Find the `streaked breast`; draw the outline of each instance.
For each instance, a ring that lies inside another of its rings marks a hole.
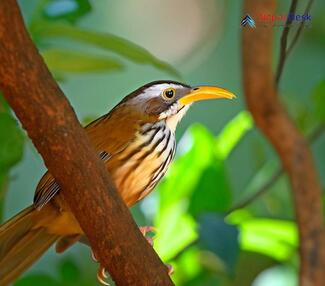
[[[165,173],[174,156],[176,144],[174,132],[169,129],[165,123],[165,121],[161,121],[153,124],[145,124],[137,134],[135,140],[119,155],[120,167],[116,169],[112,176],[115,183],[123,199],[128,205],[132,205],[139,200],[143,198],[150,193]]]

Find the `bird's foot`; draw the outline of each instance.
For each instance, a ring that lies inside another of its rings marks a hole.
[[[149,236],[146,234],[151,233],[155,233],[157,229],[155,227],[151,226],[142,226],[144,227],[139,227],[139,229],[150,245],[153,246],[153,242],[154,238],[153,236]],[[102,285],[106,285],[109,286],[109,284],[107,281],[108,276],[107,273],[106,269],[100,263],[97,273],[97,279]],[[166,265],[167,269],[168,267],[168,273],[170,276],[173,272],[173,268],[171,265],[167,264]],[[94,252],[92,251],[91,250],[91,255],[92,259],[96,262],[98,262],[98,260]]]
[[[111,285],[106,281],[109,276],[108,277],[107,272],[104,266],[102,266],[99,262],[99,267],[97,273],[97,279],[100,284],[108,286]],[[92,259],[96,262],[98,262],[98,260],[94,252],[92,251],[91,250],[91,255]]]
[[[168,271],[168,275],[170,276],[174,273],[174,269],[172,265],[170,264],[165,264],[166,268],[167,266]]]
[[[143,235],[144,236],[151,246],[153,246],[153,241],[155,237],[156,236],[147,236],[147,233],[156,233],[158,229],[152,226],[142,226],[144,227],[139,227],[139,229]],[[168,270],[168,275],[172,275],[174,273],[174,269],[172,265],[168,264],[165,264]]]
[[[91,257],[93,261],[97,263],[98,261],[98,260],[94,252],[93,251],[92,249],[91,252]]]
[[[110,285],[107,281],[108,276],[105,268],[101,265],[100,265],[98,270],[97,273],[97,280],[103,285],[109,286]]]
[[[146,234],[151,233],[156,233],[157,230],[158,229],[152,226],[141,226],[143,227],[139,227],[139,229],[142,234],[146,239],[151,246],[153,246],[154,241],[153,243],[155,237],[153,236],[149,236]]]

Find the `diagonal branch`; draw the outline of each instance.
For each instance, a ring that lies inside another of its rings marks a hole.
[[[0,86],[7,100],[43,158],[47,167],[62,187],[64,197],[68,203],[88,238],[93,249],[100,261],[109,271],[117,285],[173,285],[167,273],[167,269],[161,262],[159,258],[140,233],[127,208],[116,191],[104,167],[103,163],[99,161],[84,131],[81,127],[68,101],[52,77],[26,31],[16,0],[0,0]]]
[[[242,38],[243,77],[245,94],[247,105],[252,114],[257,125],[273,145],[280,157],[283,167],[289,178],[292,190],[300,241],[299,249],[300,253],[300,285],[305,286],[309,285],[318,286],[324,285],[325,277],[325,241],[321,200],[321,189],[319,180],[308,144],[305,139],[298,131],[279,99],[275,85],[275,81],[272,69],[272,54],[273,26],[254,29],[243,29]],[[244,14],[248,13],[254,17],[261,13],[275,14],[275,1],[271,0],[256,1],[246,0],[244,6]]]
[[[255,192],[254,193],[235,204],[231,207],[229,209],[226,214],[229,214],[239,209],[245,208],[246,207],[257,200],[259,198],[265,194],[271,187],[274,183],[278,181],[278,180],[283,174],[283,170],[281,167],[276,170],[266,182]]]
[[[297,30],[288,48],[287,47],[286,57],[290,54],[293,48],[297,42],[302,32],[304,25],[305,27],[305,22],[303,21],[301,21]],[[315,0],[309,0],[308,4],[307,5],[304,13],[305,15],[308,14],[314,1]]]
[[[281,37],[280,54],[280,58],[278,63],[277,70],[275,75],[275,79],[276,85],[280,85],[279,84],[282,74],[286,60],[289,54],[290,54],[298,40],[302,32],[303,28],[305,25],[305,21],[301,21],[297,30],[290,44],[289,45],[287,44],[288,40],[288,37],[291,26],[293,19],[292,17],[288,17],[285,24]],[[297,5],[298,0],[292,0],[291,5],[289,11],[289,15],[295,13]],[[314,1],[315,0],[309,0],[307,4],[306,8],[304,12],[305,15],[308,14]]]
[[[266,193],[278,180],[283,175],[284,171],[282,167],[279,167],[270,177],[267,181],[263,183],[263,185],[254,192],[247,197],[232,206],[227,212],[227,214],[229,214],[234,211],[239,209],[244,208],[255,201]],[[307,139],[309,143],[310,144],[314,143],[320,137],[324,134],[325,130],[325,125],[321,123],[321,125],[314,129],[312,133],[307,136]]]

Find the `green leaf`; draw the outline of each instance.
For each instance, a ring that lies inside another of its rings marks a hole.
[[[225,170],[224,163],[223,161],[214,160],[214,162],[205,169],[202,174],[199,181],[196,186],[194,191],[190,199],[189,211],[194,217],[198,217],[200,214],[208,212],[217,212],[219,213],[224,212],[230,207],[231,201],[231,191],[230,187]]]
[[[199,230],[200,236],[199,240],[201,245],[202,245],[214,253],[225,263],[226,269],[228,273],[233,273],[234,269],[238,256],[239,252],[239,248],[238,237],[239,233],[237,227],[233,225],[227,224],[224,220],[224,218],[215,214],[205,214],[200,219],[200,223]]]
[[[47,275],[43,274],[33,274],[35,275],[30,275],[22,278],[20,279],[15,283],[14,282],[14,286],[45,286],[43,285],[50,286],[61,286],[61,284],[57,281],[51,277]]]
[[[14,165],[22,158],[24,141],[24,136],[16,121],[11,114],[9,106],[5,100],[1,93],[0,94],[0,154],[0,223],[2,220],[3,209],[6,189],[6,185],[9,169]]]
[[[315,108],[315,112],[317,117],[320,121],[325,122],[325,80],[322,80],[315,88],[312,94],[312,95],[314,102]]]
[[[178,157],[171,167],[165,179],[159,187],[160,202],[158,211],[156,216],[155,223],[157,228],[164,231],[159,233],[155,241],[155,248],[161,257],[165,260],[170,259],[183,248],[197,238],[196,225],[192,217],[187,212],[187,208],[191,194],[200,178],[202,172],[209,164],[213,155],[213,150],[214,138],[203,126],[196,124],[191,127],[182,140],[178,150],[186,149],[190,145],[189,149],[182,155],[178,155]]]
[[[226,159],[230,153],[246,133],[253,128],[253,121],[251,115],[246,111],[242,111],[235,117],[229,122],[227,124],[216,138],[216,142],[215,151],[219,159],[222,160]]]
[[[1,129],[0,136],[0,172],[6,172],[15,164],[22,158],[24,137],[22,133],[17,124],[16,120],[8,113],[0,113],[0,131]]]
[[[200,263],[200,251],[198,247],[197,246],[193,246],[191,247],[190,247],[180,255],[177,259],[173,261],[172,265],[175,267],[175,271],[171,277],[172,278],[175,285],[187,285],[188,280],[191,280],[198,276],[202,271],[202,266]]]
[[[80,279],[81,273],[78,267],[74,261],[70,259],[66,259],[60,263],[59,269],[61,278],[67,285],[76,284],[76,282]]]
[[[122,64],[117,60],[105,57],[84,53],[63,49],[50,49],[41,53],[46,63],[51,71],[60,73],[61,72],[75,72],[84,73],[93,71],[99,72],[103,71],[118,70],[122,70]]]
[[[145,49],[125,39],[108,33],[103,33],[87,30],[63,23],[54,23],[50,24],[46,22],[31,26],[32,32],[36,37],[49,38],[63,38],[84,43],[95,46],[114,53],[139,64],[144,64],[151,65],[161,70],[169,73],[179,78],[181,77],[177,70],[167,63],[158,59]]]
[[[0,113],[4,113],[2,112],[9,113],[10,111],[10,107],[8,103],[3,96],[1,92],[0,93]]]
[[[209,168],[216,168],[222,177],[224,173],[224,168],[221,162],[227,157],[246,132],[253,127],[251,118],[247,112],[241,112],[225,126],[221,132],[216,138],[203,126],[199,124],[193,124],[184,135],[179,144],[177,156],[160,186],[161,192],[160,204],[162,208],[166,205],[168,205],[190,195],[196,188],[203,173]]]
[[[248,251],[251,251],[263,254],[271,257],[279,261],[285,261],[291,257],[293,252],[295,252],[298,244],[298,237],[296,225],[291,221],[271,219],[261,218],[250,218],[245,215],[244,219],[240,220],[237,216],[241,216],[243,212],[236,212],[229,216],[228,221],[236,224],[240,230],[241,235],[240,240],[241,249]]]
[[[224,284],[219,274],[206,270],[204,271],[203,271],[194,279],[190,281],[183,285],[190,286],[212,286],[210,285],[217,286],[223,286]]]
[[[230,206],[231,196],[230,187],[227,180],[224,167],[224,160],[246,132],[251,127],[248,115],[244,113],[241,113],[227,125],[221,135],[216,138],[204,127],[198,124],[192,125],[181,140],[175,162],[171,166],[164,180],[159,186],[159,208],[156,215],[155,224],[158,228],[163,230],[163,234],[157,236],[155,243],[156,248],[159,254],[164,258],[170,258],[187,245],[197,237],[196,225],[191,214],[195,217],[202,213],[209,211],[225,211]],[[229,146],[225,147],[221,145],[220,140],[229,140]]]
[[[186,210],[182,204],[174,204],[164,209],[163,214],[160,215],[160,219],[156,219],[155,226],[160,230],[155,237],[154,246],[155,249],[161,258],[165,261],[171,260],[177,253],[192,242],[197,238],[196,229],[196,225],[194,221],[191,216],[186,213]]]
[[[164,229],[163,233],[158,235],[155,244],[156,249],[163,259],[170,258],[177,253],[197,237],[196,225],[190,213],[195,216],[208,211],[224,211],[229,207],[231,199],[230,187],[226,178],[223,159],[227,156],[245,133],[251,126],[248,115],[244,113],[241,113],[227,125],[221,135],[216,138],[203,126],[198,124],[192,125],[183,137],[180,142],[176,159],[159,188],[160,201],[155,223],[158,229]],[[229,140],[229,146],[225,147],[221,145],[220,140]]]
[[[63,19],[72,23],[74,23],[82,17],[87,14],[91,11],[91,6],[88,0],[51,0],[45,7],[43,13],[44,17],[50,20],[56,20]]]
[[[241,251],[238,258],[236,266],[235,274],[231,282],[226,286],[250,286],[254,285],[254,281],[259,274],[265,270],[276,264],[276,261],[269,257],[258,253],[253,252]]]
[[[175,160],[168,172],[164,180],[159,186],[160,192],[160,208],[163,210],[165,206],[167,207],[184,199],[188,200],[189,197],[193,192],[200,179],[202,173],[211,163],[214,157],[213,150],[214,142],[214,138],[210,132],[203,126],[199,124],[195,124],[190,127],[181,140],[178,145],[178,152]]]

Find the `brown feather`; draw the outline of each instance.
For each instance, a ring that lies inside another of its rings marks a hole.
[[[112,174],[119,167],[120,162],[115,156],[126,149],[128,145],[132,143],[135,138],[135,135],[140,128],[140,126],[146,122],[153,122],[157,119],[146,115],[142,115],[135,109],[129,107],[128,105],[120,104],[109,113],[106,115],[102,116],[85,127],[87,133],[92,144],[99,153],[104,151],[110,154],[111,159],[106,164],[108,172]],[[50,173],[46,172],[41,179],[36,189],[34,197],[34,204],[39,208],[44,207],[42,206],[49,201],[44,199],[46,198],[51,199],[55,194],[50,186],[54,183],[54,179]]]
[[[36,210],[33,206],[31,206],[20,213],[0,227],[0,285],[5,286],[17,277],[46,251],[54,242],[57,239],[58,235],[48,233],[46,228],[36,226],[38,225],[40,216],[47,218],[53,222],[54,222],[52,215],[45,215],[51,207],[45,208],[40,212]]]

